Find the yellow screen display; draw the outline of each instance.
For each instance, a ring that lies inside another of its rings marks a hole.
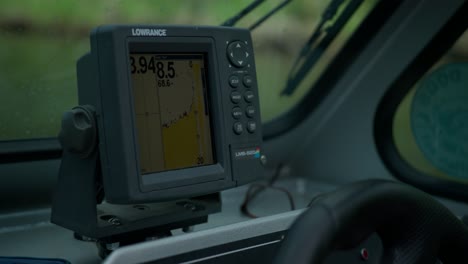
[[[164,54],[130,53],[130,68],[132,80],[138,148],[139,152],[141,174],[145,174],[171,170],[213,164],[214,162],[210,118],[207,103],[207,92],[205,70],[205,59],[204,54]]]

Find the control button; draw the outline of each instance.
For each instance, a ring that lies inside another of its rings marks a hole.
[[[229,83],[232,88],[234,88],[238,87],[238,86],[240,82],[240,80],[238,76],[236,75],[232,75],[229,79]]]
[[[240,41],[234,41],[228,45],[227,51],[227,55],[231,63],[235,66],[239,68],[241,68],[247,65],[247,59],[250,55],[247,49],[247,47],[245,43]]]
[[[249,75],[247,75],[243,77],[243,82],[244,86],[248,87],[252,87],[251,86],[253,82],[253,80],[251,76]]]
[[[248,106],[246,109],[246,115],[251,118],[254,117],[255,113],[256,112],[254,107],[252,106]]]
[[[240,107],[237,107],[233,108],[232,112],[232,116],[236,119],[240,119],[242,117],[243,113],[242,109]]]
[[[247,131],[250,133],[254,133],[256,129],[256,122],[252,121],[249,121],[247,124]]]
[[[236,104],[240,102],[242,98],[242,95],[238,92],[232,92],[231,95],[231,101]]]
[[[254,93],[251,91],[246,91],[244,94],[244,98],[246,102],[250,102],[249,103],[253,101],[254,97]]]
[[[235,124],[234,122],[233,128],[234,132],[238,135],[242,134],[243,130],[243,126],[242,123],[238,122],[236,122]]]

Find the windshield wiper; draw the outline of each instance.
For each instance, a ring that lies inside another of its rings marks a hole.
[[[344,9],[339,15],[337,19],[333,21],[341,6],[348,1],[344,0],[332,0],[322,15],[321,20],[306,43],[303,46],[299,54],[290,70],[285,88],[282,90],[281,95],[292,95],[299,86],[306,76],[323,54],[330,44],[335,38],[351,17],[359,7],[363,0],[350,0]]]
[[[256,8],[262,3],[266,0],[255,0],[250,4],[238,13],[221,24],[221,26],[225,26],[230,27],[234,26],[238,21],[251,12]]]
[[[241,19],[247,15],[260,5],[260,4],[264,2],[266,0],[256,0],[250,4],[238,13],[221,24],[221,26],[233,26]],[[256,28],[261,24],[268,19],[277,12],[283,8],[293,0],[284,0],[276,6],[266,14],[255,22],[250,26],[249,25],[249,30],[252,30]]]
[[[283,8],[293,0],[285,0],[279,4],[266,14],[255,22],[249,27],[249,30],[252,30],[256,28],[265,21],[269,18],[274,14]]]

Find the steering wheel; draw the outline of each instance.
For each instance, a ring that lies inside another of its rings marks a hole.
[[[439,258],[444,264],[468,263],[468,228],[444,206],[427,194],[417,189],[397,182],[382,180],[367,180],[348,185],[318,198],[292,225],[282,244],[275,263],[316,264],[322,263],[333,249],[349,249],[355,247],[361,242],[375,232],[380,236],[383,246],[383,252],[381,263],[408,264],[429,264],[436,263]]]

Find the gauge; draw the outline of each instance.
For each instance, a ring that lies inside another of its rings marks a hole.
[[[440,170],[453,177],[464,180],[468,180],[468,77],[468,63],[454,63],[442,66],[430,74],[421,81],[414,97],[411,108],[411,124],[413,133],[417,144],[427,159],[436,167]]]

